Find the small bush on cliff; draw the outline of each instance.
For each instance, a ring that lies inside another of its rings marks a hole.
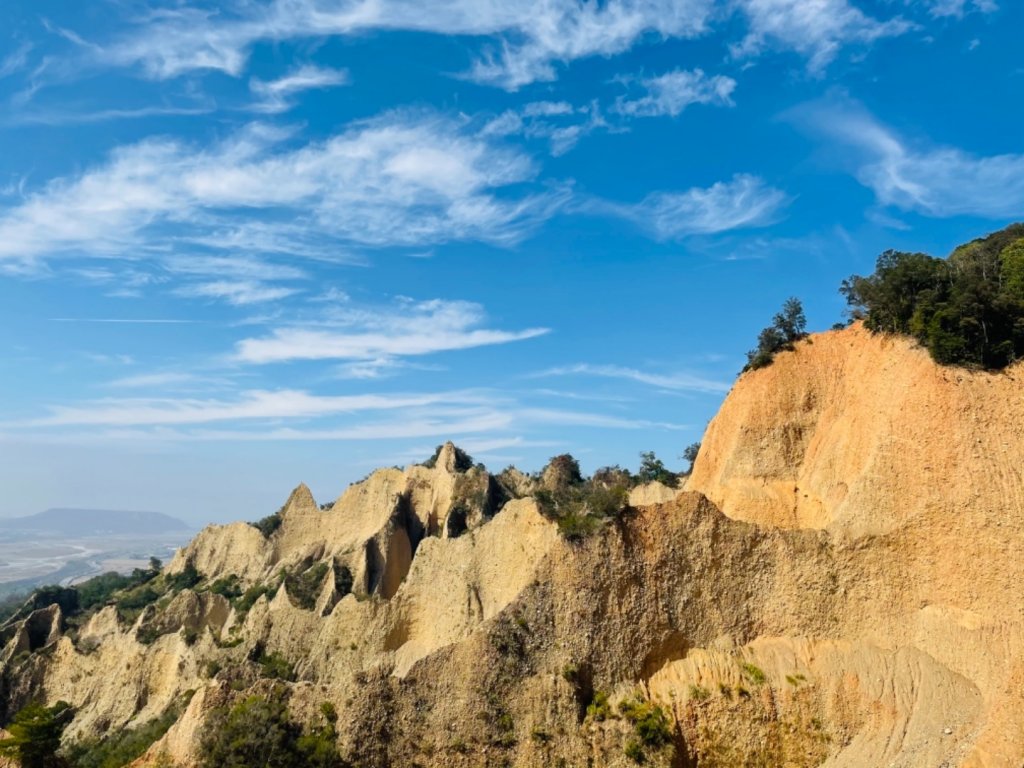
[[[293,665],[280,653],[275,651],[268,654],[261,651],[256,660],[260,667],[261,676],[265,678],[279,680],[287,682],[293,682],[296,678]]]
[[[645,749],[658,750],[672,742],[672,732],[670,720],[664,708],[637,696],[621,703],[619,709],[624,718],[633,725],[633,738],[626,744],[626,754],[637,763],[644,762],[646,758]]]
[[[877,260],[875,273],[866,277],[853,275],[840,286],[854,317],[863,317],[867,328],[875,332],[894,333],[912,336],[928,349],[933,359],[940,364],[1000,370],[1024,356],[1024,224],[1014,224],[1006,229],[958,247],[947,259],[935,258],[926,254],[886,251]]]
[[[774,316],[772,324],[761,331],[758,338],[758,347],[747,354],[748,361],[743,371],[761,368],[770,364],[778,352],[792,349],[795,342],[806,336],[806,319],[802,305],[799,299],[791,296],[784,304],[780,312]]]
[[[244,617],[260,598],[265,596],[269,599],[273,599],[276,594],[279,585],[276,582],[271,584],[257,584],[247,588],[242,595],[233,601],[233,605],[239,616],[239,620],[245,619]]]
[[[330,567],[326,562],[319,562],[299,574],[289,573],[285,576],[284,582],[289,596],[295,601],[298,606],[306,610],[313,609]]]
[[[180,572],[166,576],[166,583],[169,589],[176,591],[181,591],[187,589],[191,589],[202,581],[202,575],[191,561],[188,561]]]
[[[133,728],[126,728],[116,732],[109,732],[99,739],[88,740],[75,743],[66,750],[68,760],[74,768],[121,768],[128,765],[141,756],[157,741],[164,736],[173,724],[177,721],[192,698],[193,692],[188,692],[169,708],[160,716]]]
[[[208,587],[210,593],[222,596],[231,601],[235,600],[243,595],[239,577],[235,574],[231,574],[216,580]]]
[[[685,448],[681,457],[690,464],[686,471],[686,475],[692,473],[694,465],[699,453],[701,446],[701,442],[693,442]]]
[[[280,687],[265,697],[251,696],[230,707],[213,709],[207,717],[200,736],[201,768],[344,768],[345,764],[337,751],[335,725],[325,717],[325,722],[304,729],[293,720],[288,710],[286,692]]]
[[[677,487],[678,475],[667,469],[661,460],[657,458],[653,451],[641,452],[641,463],[636,478],[640,484],[658,482],[671,488]]]
[[[283,518],[280,509],[279,511],[250,524],[261,532],[265,538],[270,538],[274,532],[280,528],[283,522]]]
[[[57,754],[63,732],[70,722],[74,712],[68,703],[62,701],[50,707],[35,703],[27,705],[15,715],[11,724],[7,726],[10,736],[0,741],[0,757],[12,759],[23,768],[58,768],[66,764]]]
[[[594,692],[593,698],[586,710],[587,717],[598,722],[602,722],[612,717],[613,713],[609,701],[609,696],[606,692],[598,690]]]
[[[473,458],[463,450],[455,446],[455,469],[459,472],[465,472],[472,468],[475,463]],[[420,465],[429,468],[435,468],[441,453],[444,448],[444,444],[437,446],[432,456]]]
[[[632,478],[628,472],[614,468],[605,468],[589,479],[584,479],[575,459],[566,453],[552,459],[542,473],[543,485],[532,493],[542,515],[556,522],[562,536],[571,541],[579,541],[601,530],[606,521],[622,515],[628,509],[628,484]]]

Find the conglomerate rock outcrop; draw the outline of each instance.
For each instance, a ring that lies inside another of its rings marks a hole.
[[[654,486],[633,490],[630,510],[582,541],[567,541],[527,494],[538,484],[529,477],[461,465],[455,446],[446,445],[431,466],[380,470],[322,509],[303,485],[294,491],[267,535],[250,525],[211,526],[168,565],[166,578],[194,569],[201,581],[126,623],[108,606],[73,633],[51,632],[25,657],[26,618],[5,629],[3,696],[8,709],[35,696],[76,706],[69,739],[152,719],[195,690],[181,718],[139,764],[164,754],[183,767],[196,765],[205,713],[261,687],[259,660],[275,654],[292,665],[291,709],[312,717],[324,701],[337,708],[339,748],[352,764],[366,766],[627,766],[637,762],[676,766],[1019,766],[1024,758],[1024,390],[1020,365],[997,375],[941,368],[906,340],[876,336],[856,327],[809,337],[766,368],[742,374],[711,426],[683,491]],[[635,698],[660,705],[668,716],[670,743],[634,750],[635,726],[618,706]],[[260,596],[249,605],[209,591],[218,579]],[[302,594],[308,573],[318,575],[313,594]]]

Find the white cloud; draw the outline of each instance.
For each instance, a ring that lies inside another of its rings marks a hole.
[[[621,430],[684,429],[684,425],[581,411],[529,406],[499,393],[464,391],[418,394],[321,395],[299,390],[246,391],[227,399],[207,399],[188,397],[141,398],[137,397],[109,398],[85,402],[74,406],[52,406],[49,416],[29,421],[0,424],[0,439],[21,432],[33,438],[65,442],[156,441],[298,441],[402,439],[482,434],[486,440],[500,441],[520,430],[535,428],[574,427]]]
[[[511,3],[500,0],[440,0],[428,4],[409,0],[341,0],[328,4],[314,0],[275,0],[267,4],[248,4],[238,17],[190,8],[166,9],[139,32],[109,47],[102,56],[108,61],[125,66],[140,64],[151,78],[170,78],[198,69],[215,69],[237,76],[244,71],[252,45],[260,41],[275,41],[324,36],[351,36],[373,30],[405,30],[442,34],[497,38],[497,45],[473,65],[469,78],[511,89],[539,80],[554,80],[556,63],[597,55],[608,56],[626,51],[646,36],[687,38],[703,34],[714,9],[714,0],[611,0],[601,4],[576,0],[527,0]]]
[[[134,108],[118,108],[94,110],[73,111],[49,109],[33,110],[22,109],[7,117],[4,122],[15,125],[40,125],[55,126],[71,124],[89,124],[112,121],[170,116],[193,116],[209,114],[216,110],[212,103],[199,106],[153,106]]]
[[[629,380],[659,388],[676,391],[687,391],[716,394],[728,392],[732,384],[713,380],[683,372],[668,374],[656,374],[616,365],[577,364],[572,366],[556,368],[542,372],[539,376],[555,376],[580,375]]]
[[[950,17],[961,18],[969,9],[984,13],[991,13],[998,10],[998,5],[992,0],[925,0],[925,4],[929,7],[930,14],[935,18]],[[912,0],[906,0],[909,5]]]
[[[901,35],[914,28],[912,23],[898,17],[885,21],[881,21],[867,15],[846,0],[736,0],[736,4],[748,21],[748,33],[741,42],[732,47],[733,56],[742,58],[758,55],[766,49],[774,48],[794,51],[808,58],[808,70],[813,74],[821,74],[836,57],[843,46],[852,44],[869,45],[879,39]]]
[[[609,128],[596,100],[589,105],[576,107],[566,102],[533,102],[518,110],[507,110],[487,123],[480,133],[485,136],[500,136],[521,135],[527,138],[547,140],[552,155],[559,156],[572,149],[581,138],[597,130]]]
[[[1018,218],[1024,208],[1024,154],[1007,154],[978,156],[957,148],[931,145],[924,142],[908,142],[879,121],[854,101],[840,97],[806,105],[790,113],[793,120],[830,140],[842,149],[842,162],[855,162],[853,171],[859,182],[872,190],[881,204],[936,217],[970,215],[996,219]]]
[[[165,270],[174,273],[187,275],[220,276],[235,278],[244,278],[261,281],[286,280],[302,280],[310,278],[307,271],[291,265],[275,263],[252,257],[201,255],[172,256],[161,264]]]
[[[117,379],[109,382],[108,386],[113,388],[132,389],[141,389],[171,387],[196,383],[200,378],[193,374],[181,372],[163,372],[161,373],[141,374]]]
[[[611,212],[634,221],[660,239],[673,239],[693,235],[714,234],[737,229],[764,226],[773,222],[788,201],[787,195],[780,190],[769,186],[759,177],[739,173],[727,182],[718,182],[707,188],[694,188],[681,192],[656,192],[634,205],[596,203],[593,210]]]
[[[176,290],[177,294],[185,297],[219,299],[223,300],[232,305],[241,306],[279,300],[297,294],[300,289],[269,285],[256,281],[230,281],[225,280],[187,285]]]
[[[283,112],[292,108],[294,104],[289,97],[307,90],[321,89],[350,84],[350,77],[347,70],[316,67],[312,65],[305,65],[280,78],[269,82],[253,78],[250,82],[250,91],[261,99],[250,108],[256,111],[271,114]]]
[[[295,149],[281,148],[285,133],[256,123],[210,149],[198,150],[168,139],[152,139],[114,151],[107,162],[76,177],[54,180],[13,207],[0,210],[0,264],[23,264],[59,254],[166,256],[166,245],[200,241],[212,248],[238,249],[256,241],[287,252],[289,234],[305,229],[295,249],[300,255],[312,247],[422,245],[455,240],[474,240],[508,244],[522,237],[535,223],[550,215],[562,199],[555,193],[515,199],[497,196],[500,188],[531,179],[535,168],[526,156],[469,133],[466,126],[433,114],[391,114],[359,123],[329,140]],[[225,230],[238,232],[239,241],[220,237]],[[154,239],[161,247],[147,250]]]
[[[194,399],[111,398],[93,401],[74,407],[59,406],[51,407],[51,416],[25,423],[21,426],[34,427],[101,426],[116,427],[189,425],[252,420],[306,419],[361,412],[403,409],[448,404],[472,403],[476,398],[470,393],[462,392],[437,394],[324,396],[298,390],[255,390],[242,393],[232,400]]]
[[[536,337],[547,333],[547,329],[535,328],[518,331],[503,331],[478,328],[485,318],[481,306],[468,302],[434,300],[420,303],[405,302],[391,311],[373,311],[341,309],[333,316],[333,323],[344,328],[287,327],[275,329],[269,337],[243,339],[237,344],[236,357],[241,362],[262,364],[295,360],[341,360],[374,361],[395,357],[424,355],[439,352],[512,342]]]
[[[23,69],[26,65],[28,60],[28,56],[32,49],[32,44],[24,43],[18,47],[12,52],[0,60],[0,79],[5,78]]]
[[[575,107],[567,102],[562,101],[558,102],[544,101],[539,102],[532,102],[525,105],[522,110],[523,115],[528,117],[545,116],[545,117],[571,115],[576,111]]]
[[[632,100],[621,97],[616,101],[615,110],[621,114],[633,117],[678,116],[688,105],[697,104],[733,106],[731,96],[737,84],[732,78],[719,75],[708,77],[700,68],[690,71],[677,69],[656,77],[640,79],[640,84],[646,92],[642,97]]]

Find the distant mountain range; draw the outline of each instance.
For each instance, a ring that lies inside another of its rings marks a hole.
[[[92,509],[54,508],[28,516],[9,518],[0,518],[0,532],[28,532],[57,537],[68,538],[98,535],[153,535],[188,532],[191,528],[181,520],[165,514],[153,512]]]

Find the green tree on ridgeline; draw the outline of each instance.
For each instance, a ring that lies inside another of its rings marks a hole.
[[[877,260],[875,272],[868,276],[852,276],[840,286],[854,318],[863,318],[867,328],[875,332],[903,334],[916,338],[939,364],[996,370],[1004,368],[1024,356],[1024,224],[1015,224],[1000,231],[960,246],[945,260],[920,253],[886,251]]]
[[[759,335],[757,348],[747,353],[748,361],[744,371],[761,368],[770,364],[778,352],[792,349],[795,342],[806,336],[806,317],[800,300],[792,296],[785,301],[781,310],[775,314],[772,324],[761,331]]]

